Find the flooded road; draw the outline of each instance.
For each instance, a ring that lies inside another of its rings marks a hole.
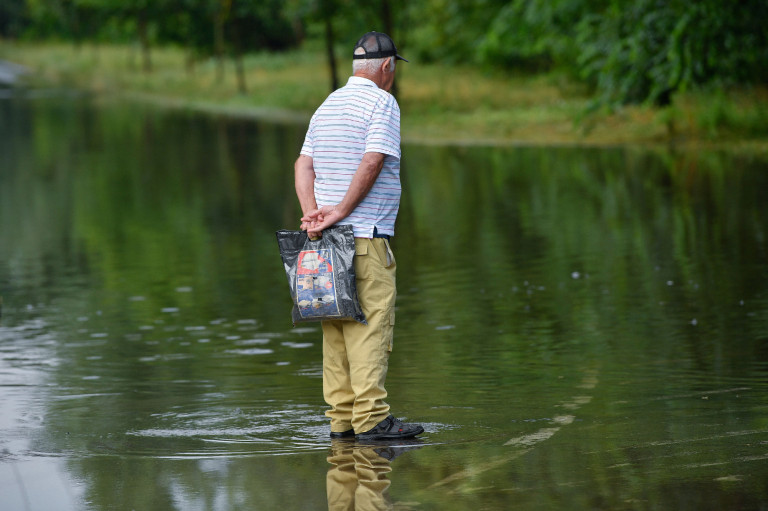
[[[693,154],[633,149],[403,147],[403,201],[393,244],[398,260],[398,322],[387,385],[393,414],[424,425],[426,432],[418,442],[367,445],[329,441],[322,391],[320,330],[311,324],[291,327],[290,300],[273,232],[299,225],[292,167],[306,128],[71,97],[0,100],[0,467],[1,509],[111,509],[352,509],[475,510],[628,509],[728,510],[768,508],[768,230],[768,157],[707,152]]]

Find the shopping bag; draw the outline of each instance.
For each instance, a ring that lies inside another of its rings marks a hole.
[[[356,285],[356,278],[354,266],[355,243],[352,225],[337,225],[324,230],[321,239],[310,240],[305,231],[280,230],[276,232],[278,244],[293,302],[292,317],[293,323],[326,320],[354,320],[367,325],[366,319],[359,302]]]

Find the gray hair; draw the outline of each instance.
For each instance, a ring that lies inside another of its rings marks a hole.
[[[389,57],[370,59],[353,59],[352,68],[353,66],[353,74],[360,72],[367,74],[374,74],[376,71],[387,59],[391,59],[389,69],[390,73],[395,70],[395,56]],[[364,48],[358,48],[354,54],[361,54],[365,53]]]

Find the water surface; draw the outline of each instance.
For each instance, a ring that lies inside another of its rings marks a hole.
[[[292,328],[287,288],[273,231],[299,225],[291,169],[303,137],[304,126],[265,123],[69,96],[0,101],[0,392],[0,491],[5,509],[348,509],[356,497],[359,509],[713,509],[763,509],[768,507],[768,269],[767,158],[714,152],[683,153],[630,149],[439,147],[403,145],[403,203],[393,244],[399,267],[396,338],[387,382],[394,414],[425,425],[422,441],[388,445],[330,443],[321,392],[320,330],[311,324]]]

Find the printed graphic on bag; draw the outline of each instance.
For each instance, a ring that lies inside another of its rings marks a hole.
[[[317,317],[340,316],[340,312],[337,301],[333,257],[333,252],[329,249],[319,249],[315,250],[300,251],[298,259],[297,280],[297,302],[300,315],[304,318]]]

